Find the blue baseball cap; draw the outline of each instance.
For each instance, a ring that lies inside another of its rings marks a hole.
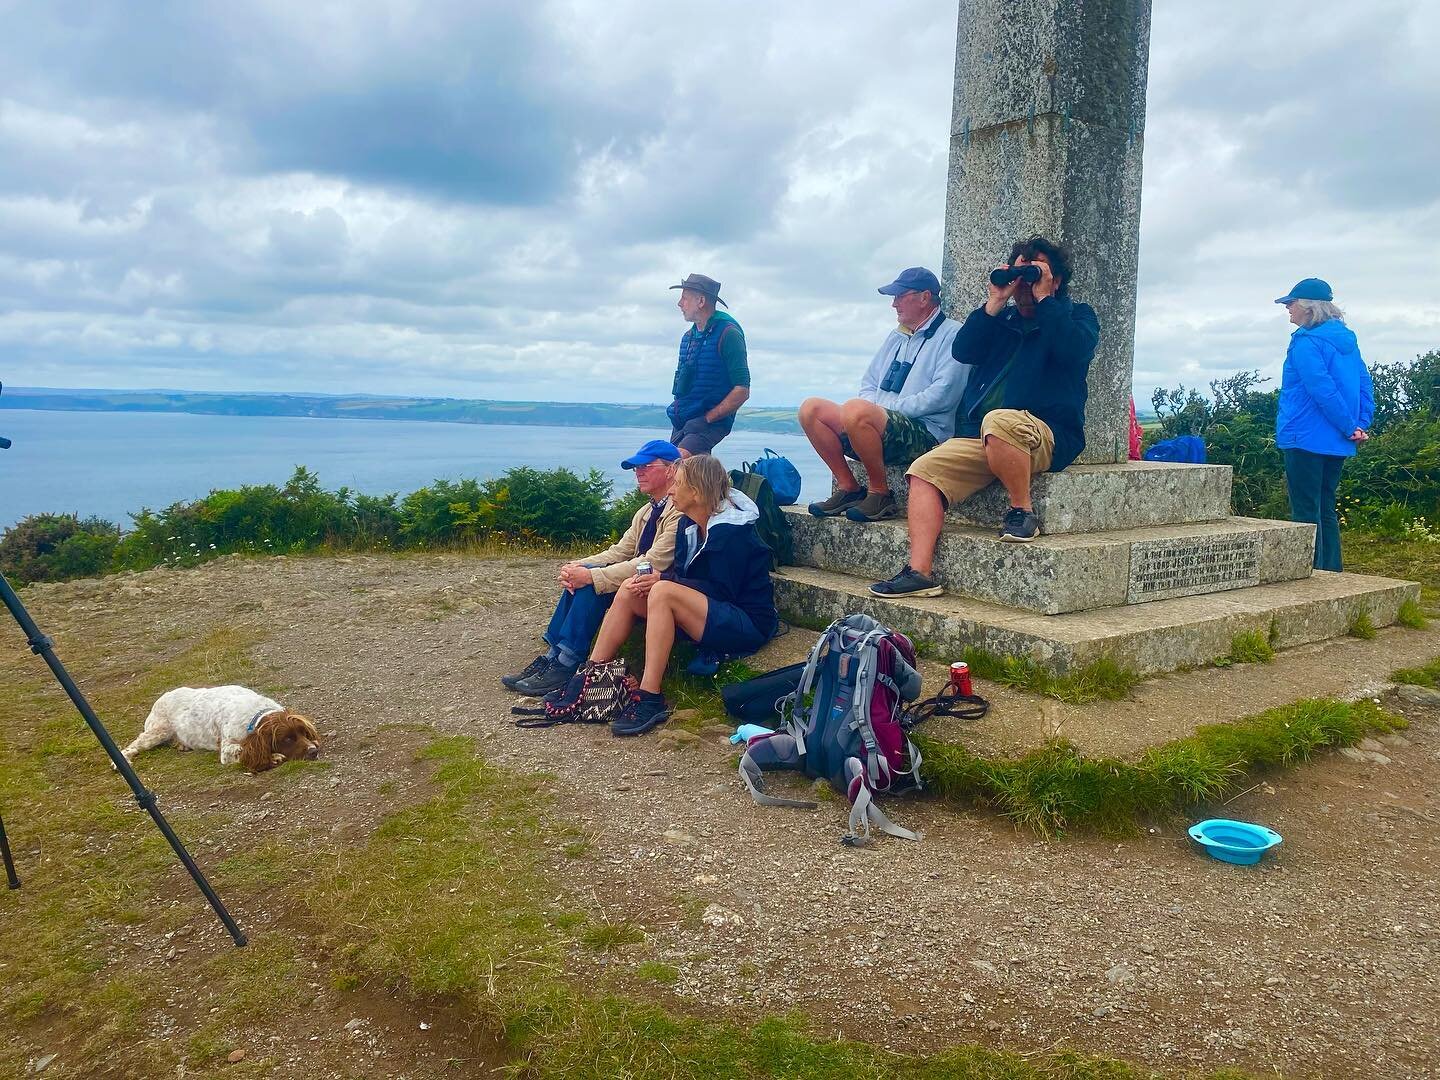
[[[654,439],[645,443],[635,454],[621,462],[621,467],[628,470],[659,461],[675,462],[679,460],[681,456],[679,449],[671,443],[662,439]]]
[[[910,291],[918,291],[929,290],[938,298],[940,291],[940,284],[937,277],[929,270],[923,267],[913,267],[903,270],[891,284],[881,287],[877,291],[884,295],[898,296]]]
[[[1300,281],[1283,297],[1276,299],[1275,304],[1288,304],[1294,300],[1301,299],[1329,302],[1333,301],[1333,292],[1330,285],[1322,279],[1314,278],[1308,278]]]

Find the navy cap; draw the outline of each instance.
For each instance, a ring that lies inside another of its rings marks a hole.
[[[928,269],[921,267],[912,267],[902,271],[892,283],[877,290],[880,294],[898,296],[910,291],[930,290],[938,299],[940,291],[940,285],[937,277]]]
[[[1330,285],[1322,279],[1314,278],[1308,278],[1300,281],[1283,297],[1276,299],[1275,304],[1287,304],[1294,300],[1301,299],[1329,302],[1333,301],[1333,292]]]
[[[625,469],[631,469],[658,461],[674,462],[680,460],[681,454],[677,447],[664,439],[654,439],[647,442],[632,456],[622,461],[620,466]]]

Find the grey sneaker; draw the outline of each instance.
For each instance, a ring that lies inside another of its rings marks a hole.
[[[874,595],[882,597],[910,596],[915,597],[930,597],[943,595],[944,590],[929,577],[914,570],[907,564],[902,570],[889,580],[871,585],[870,592]]]
[[[513,688],[526,696],[542,696],[566,686],[570,679],[576,673],[576,668],[566,666],[557,659],[548,662],[544,669],[518,681]]]
[[[1006,542],[1031,542],[1040,535],[1040,527],[1038,519],[1034,512],[1011,506],[1005,516],[999,538]]]
[[[834,494],[826,500],[809,504],[808,510],[811,515],[818,517],[829,517],[838,515],[848,507],[860,502],[867,496],[864,490],[847,491],[843,490]]]
[[[898,511],[893,493],[887,491],[882,493],[867,493],[864,499],[845,511],[845,516],[850,520],[858,522],[874,522],[894,517]]]

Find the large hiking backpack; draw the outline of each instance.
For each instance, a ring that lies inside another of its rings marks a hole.
[[[920,835],[895,825],[874,804],[874,794],[919,788],[921,756],[902,724],[904,704],[919,697],[921,681],[911,640],[861,613],[832,622],[813,646],[796,690],[782,701],[780,728],[772,735],[752,738],[739,765],[739,773],[758,805],[816,807],[814,802],[775,798],[764,793],[761,784],[764,770],[797,770],[828,781],[837,791],[845,793],[851,806],[847,844],[869,839],[871,825],[888,834],[918,841]]]
[[[790,524],[779,504],[768,479],[759,473],[745,469],[736,469],[729,472],[731,485],[749,497],[758,508],[759,517],[755,524],[758,534],[770,549],[772,568],[793,563],[793,543]]]

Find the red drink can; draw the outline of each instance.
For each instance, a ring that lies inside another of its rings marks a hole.
[[[970,696],[973,692],[970,672],[967,663],[962,661],[952,662],[950,669],[950,684],[961,694]]]

